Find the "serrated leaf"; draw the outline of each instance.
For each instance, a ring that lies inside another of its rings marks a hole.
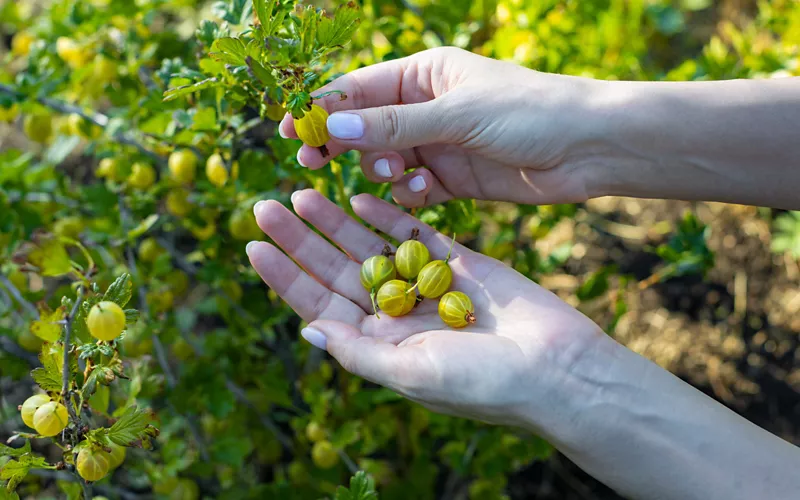
[[[178,87],[169,89],[163,93],[163,99],[165,102],[173,100],[179,97],[203,90],[209,88],[215,87],[220,85],[219,81],[216,77],[212,77],[193,84],[185,85]]]
[[[147,437],[150,417],[147,413],[138,409],[134,406],[130,406],[125,412],[108,430],[107,437],[116,444],[123,446],[130,446]]]
[[[264,87],[273,87],[276,85],[276,81],[271,72],[249,55],[246,59],[246,63],[248,68],[249,74],[255,79],[259,80]]]
[[[62,386],[63,349],[60,345],[51,345],[45,344],[39,357],[43,366],[32,370],[31,375],[35,382],[45,391],[60,391]]]
[[[6,489],[10,491],[14,490],[25,477],[31,469],[39,468],[48,469],[53,469],[54,467],[47,463],[45,459],[41,457],[37,457],[30,454],[19,456],[18,460],[12,460],[5,464],[0,471],[0,480],[7,481]]]
[[[31,448],[30,441],[26,440],[24,445],[20,448],[13,448],[0,443],[0,457],[4,456],[9,457],[18,457],[31,452]]]
[[[60,338],[62,330],[62,325],[58,323],[66,317],[66,311],[64,306],[61,306],[54,311],[50,311],[45,307],[39,308],[39,319],[32,322],[30,328],[31,333],[43,340],[51,343],[55,342]]]
[[[360,430],[363,422],[356,420],[350,420],[336,430],[330,440],[334,447],[339,448],[343,448],[358,441],[360,437]]]
[[[316,32],[317,42],[320,48],[330,48],[342,46],[352,38],[360,23],[358,8],[355,3],[351,1],[346,4],[340,5],[336,10],[332,18],[323,16],[319,21]]]
[[[363,471],[359,471],[351,477],[349,488],[342,486],[338,487],[335,494],[335,500],[373,500],[379,498],[375,489],[374,479]]]
[[[243,65],[247,54],[244,43],[240,39],[231,37],[217,39],[212,45],[212,49],[209,55],[214,58],[222,61],[228,64],[239,66]]]
[[[140,316],[139,311],[134,309],[126,309],[124,311],[126,319],[126,324],[129,325],[135,324],[138,320]]]
[[[126,273],[123,273],[109,286],[103,297],[103,301],[110,301],[115,303],[122,308],[128,303],[132,295],[133,285],[130,274]]]

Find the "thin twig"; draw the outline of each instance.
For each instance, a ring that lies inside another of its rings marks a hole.
[[[94,487],[100,493],[107,495],[118,496],[126,500],[146,500],[154,498],[149,494],[139,494],[117,486],[105,485],[95,485]],[[56,471],[45,469],[32,469],[27,473],[40,477],[57,481],[78,482],[84,482],[83,480],[72,475],[65,471]]]
[[[30,366],[35,367],[39,365],[38,358],[33,354],[25,350],[8,337],[4,336],[0,336],[0,350],[4,351],[28,363]]]
[[[35,318],[39,318],[39,314],[35,306],[26,300],[15,286],[4,274],[0,273],[0,282],[25,310],[29,314]]]
[[[287,451],[291,451],[293,449],[292,442],[278,427],[275,423],[270,420],[267,416],[261,414],[246,394],[243,389],[226,377],[226,386],[236,399],[255,412],[263,426],[273,433],[278,440]]]
[[[66,114],[76,114],[95,125],[105,129],[109,125],[110,121],[108,116],[98,112],[94,112],[88,113],[79,107],[57,100],[45,97],[35,97],[37,102],[54,110]],[[165,159],[156,153],[147,148],[130,134],[122,131],[116,131],[110,139],[117,142],[134,147],[143,154],[149,157],[159,164],[165,164]],[[0,91],[20,97],[28,97],[9,85],[0,84]]]
[[[73,320],[83,300],[83,286],[79,285],[76,298],[72,308],[69,314],[65,319],[64,330],[63,359],[62,376],[62,387],[61,394],[64,399],[65,404],[73,421],[77,424],[79,423],[77,413],[72,404],[71,394],[69,390],[70,376],[70,372],[69,355],[71,343],[71,333]]]

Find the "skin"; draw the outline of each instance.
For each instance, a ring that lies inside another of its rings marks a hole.
[[[477,323],[457,332],[442,327],[434,301],[424,302],[405,318],[372,317],[368,293],[359,285],[359,263],[382,250],[384,241],[312,189],[291,196],[296,215],[275,201],[262,201],[254,207],[259,226],[279,247],[256,241],[246,247],[251,262],[263,279],[309,323],[302,336],[337,359],[348,371],[392,389],[434,411],[525,429],[543,436],[585,470],[630,498],[683,499],[794,498],[800,489],[800,449],[755,426],[656,365],[615,342],[587,317],[504,264],[456,244],[450,261],[454,276],[452,289],[468,293],[475,306]],[[792,168],[800,152],[794,125],[800,115],[800,86],[795,79],[759,82],[654,83],[606,82],[543,74],[446,47],[358,70],[331,83],[325,90],[345,90],[348,100],[324,99],[319,102],[330,111],[331,156],[353,149],[361,150],[365,175],[374,181],[392,182],[395,201],[406,206],[419,206],[464,197],[537,204],[575,202],[598,196],[617,195],[723,201],[797,208],[796,186],[800,184],[800,169]],[[450,240],[389,204],[363,193],[350,200],[355,213],[370,225],[401,241],[417,226],[433,260],[445,257]],[[353,117],[347,117],[350,139],[337,136],[336,114],[358,115],[362,133],[353,137]],[[303,146],[297,158],[309,168],[321,168],[330,158],[322,158],[317,150]],[[388,159],[392,176],[380,177],[374,169],[378,159]],[[279,128],[283,137],[294,137],[291,120],[285,119]],[[311,231],[297,216],[318,228],[333,244]],[[404,175],[405,168],[427,166]]]

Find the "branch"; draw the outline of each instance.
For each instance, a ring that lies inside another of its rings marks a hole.
[[[87,113],[79,107],[58,100],[45,97],[35,97],[35,100],[41,104],[61,113],[66,114],[76,114],[95,125],[105,129],[109,125],[110,121],[108,116],[98,112]],[[147,148],[133,137],[125,132],[118,131],[110,138],[120,143],[134,147],[143,154],[149,157],[162,166],[165,162],[164,158]],[[0,84],[0,91],[23,98],[29,97],[10,86],[5,84]]]
[[[67,408],[74,422],[79,423],[78,417],[76,411],[73,406],[69,389],[70,375],[69,359],[72,325],[73,320],[83,300],[83,286],[78,286],[77,297],[69,314],[65,320],[65,326],[63,353],[62,382],[62,389],[61,394],[64,399]]]
[[[243,389],[226,377],[226,386],[228,389],[240,403],[244,404],[256,413],[262,425],[275,435],[278,440],[287,451],[292,451],[293,448],[291,440],[279,429],[277,425],[266,416],[261,414],[245,393]]]
[[[4,274],[0,273],[0,282],[25,310],[33,317],[37,319],[39,318],[39,314],[35,306],[26,300],[18,289],[14,285]]]
[[[99,492],[105,495],[118,496],[126,500],[148,500],[154,497],[149,494],[139,494],[120,487],[108,485],[95,485],[94,487]],[[83,483],[84,481],[72,475],[65,471],[56,471],[44,469],[30,469],[29,474],[48,479],[59,481],[78,482]]]
[[[21,359],[28,363],[30,366],[35,367],[39,365],[38,358],[33,354],[25,350],[12,340],[5,336],[0,336],[0,350],[4,351],[11,355]]]

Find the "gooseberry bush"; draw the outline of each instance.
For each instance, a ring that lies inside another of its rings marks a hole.
[[[295,159],[300,142],[277,138],[276,123],[290,112],[302,141],[326,154],[325,110],[313,104],[320,87],[351,69],[442,45],[453,45],[541,70],[603,78],[684,79],[760,77],[796,71],[800,10],[793,2],[765,2],[750,28],[724,24],[719,35],[698,43],[687,26],[710,2],[677,8],[665,0],[560,2],[375,0],[303,3],[292,0],[0,0],[0,46],[5,46],[0,71],[0,380],[0,403],[0,498],[64,496],[68,498],[325,498],[348,499],[393,498],[502,498],[510,475],[553,452],[546,441],[510,430],[434,414],[349,374],[322,353],[297,340],[302,321],[253,273],[243,252],[247,241],[264,239],[251,210],[256,201],[272,198],[288,205],[292,191],[312,187],[350,212],[349,197],[365,191],[390,201],[389,186],[371,184],[361,175],[357,153],[344,154],[316,172],[301,167]],[[534,245],[574,220],[604,230],[583,205],[517,206],[458,201],[414,211],[424,222],[536,280],[560,270],[577,254],[570,240],[544,251]],[[713,264],[704,224],[689,213],[654,252],[662,261],[652,276],[638,282],[608,266],[585,275],[567,299],[579,306],[599,305],[609,334],[625,311],[625,296],[677,275],[705,272]],[[361,278],[378,303],[381,286],[398,275],[419,284],[429,256],[411,240],[394,260],[378,255]],[[433,290],[443,319],[458,325],[478,314],[457,290]],[[446,271],[437,261],[433,283]],[[764,44],[765,32],[780,41]],[[666,48],[685,47],[677,57]]]

